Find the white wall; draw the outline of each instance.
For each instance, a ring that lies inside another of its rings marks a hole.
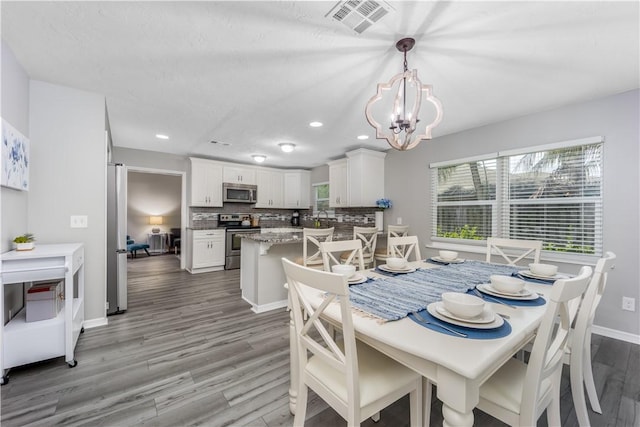
[[[16,59],[13,53],[3,40],[1,46],[1,115],[4,120],[29,139],[29,77]],[[4,187],[1,187],[0,201],[1,213],[1,227],[0,252],[5,252],[13,248],[12,240],[16,236],[30,231],[27,227],[27,192]]]
[[[104,319],[106,295],[106,176],[105,109],[105,101],[102,95],[32,80],[30,86],[30,133],[32,146],[31,179],[28,201],[28,229],[35,234],[38,243],[62,243],[79,242],[85,244],[85,320]],[[70,215],[86,215],[88,219],[88,228],[70,228]]]
[[[474,156],[506,149],[532,146],[593,136],[605,137],[604,152],[604,251],[614,251],[618,257],[615,270],[610,274],[608,287],[594,320],[596,325],[636,336],[640,335],[640,240],[640,194],[638,189],[640,156],[639,104],[640,90],[635,90],[605,98],[568,106],[425,141],[409,152],[388,151],[385,165],[385,193],[394,203],[393,208],[385,212],[385,223],[395,223],[397,217],[402,217],[404,224],[410,225],[412,234],[417,234],[422,244],[431,245],[430,176],[429,163]],[[621,310],[622,295],[636,298],[636,312],[630,312]],[[562,271],[577,272],[578,265],[561,265]],[[445,115],[445,121],[456,119]]]
[[[29,77],[16,59],[13,53],[2,40],[1,49],[1,115],[3,119],[28,138],[29,134]],[[5,252],[13,249],[12,241],[15,236],[30,232],[27,222],[28,192],[8,188],[0,187],[0,252]],[[15,313],[23,306],[23,294],[21,286],[8,286],[5,290],[4,313],[3,323],[9,320],[9,310]]]

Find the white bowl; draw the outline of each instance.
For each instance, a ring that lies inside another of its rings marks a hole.
[[[445,261],[449,261],[454,260],[458,258],[458,252],[454,251],[444,250],[440,250],[439,253],[439,257]]]
[[[386,263],[389,268],[394,269],[402,269],[406,267],[406,260],[402,258],[396,257],[390,257],[386,259]]]
[[[338,264],[331,266],[333,273],[341,274],[347,278],[351,278],[355,273],[356,269],[354,265]]]
[[[524,285],[524,280],[514,277],[510,276],[496,275],[491,275],[490,278],[492,287],[500,292],[515,294],[519,292],[523,289]]]
[[[549,277],[553,276],[557,273],[558,267],[554,265],[538,263],[529,264],[529,271],[535,275],[544,276],[549,276]]]
[[[446,292],[442,294],[442,299],[445,309],[454,315],[463,318],[472,318],[480,315],[483,311],[485,303],[481,298],[473,295],[454,292]]]

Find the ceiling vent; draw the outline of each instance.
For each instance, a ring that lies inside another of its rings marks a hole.
[[[347,0],[337,3],[324,17],[330,16],[333,19],[342,23],[358,34],[362,33],[394,9],[386,2],[369,0]]]

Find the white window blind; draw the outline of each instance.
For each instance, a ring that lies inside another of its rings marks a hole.
[[[566,146],[560,145],[537,147],[537,151],[526,152],[520,151],[490,159],[462,163],[432,168],[433,237],[457,239],[485,239],[490,236],[518,239],[543,240],[543,250],[601,256],[603,243],[602,232],[603,144],[590,139],[587,144]]]
[[[508,166],[507,183],[504,187],[502,210],[502,235],[514,239],[531,239],[544,241],[544,250],[601,255],[602,239],[602,143],[582,146],[535,152],[522,155],[509,156],[506,160]]]
[[[435,221],[434,228],[437,236],[442,237],[472,239],[483,239],[491,235],[495,223],[494,218],[496,194],[496,159],[487,159],[451,165],[432,169],[432,182],[434,186],[432,193],[436,195],[436,202],[432,204],[433,208],[432,217]]]

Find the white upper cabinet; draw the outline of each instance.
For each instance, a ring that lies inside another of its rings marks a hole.
[[[349,207],[376,207],[376,201],[384,196],[384,175],[385,171],[384,164],[386,153],[364,149],[359,149],[345,153],[348,160],[348,180]]]
[[[258,185],[256,208],[283,208],[283,172],[279,170],[269,169],[258,169],[256,172]]]
[[[310,199],[310,193],[311,189],[310,180],[310,171],[298,170],[300,171],[288,171],[284,173],[284,208],[303,209],[307,209],[311,206]]]
[[[257,181],[256,180],[256,172],[255,168],[247,167],[243,167],[239,165],[225,165],[223,169],[223,178],[224,182],[233,183],[237,183],[251,185],[255,185]]]
[[[376,201],[384,196],[384,160],[386,153],[365,149],[359,149],[345,153],[347,158],[329,162],[330,188],[330,207],[376,207]]]
[[[222,194],[223,168],[221,164],[215,162],[202,159],[190,158],[191,164],[191,181],[190,206],[202,206],[219,207],[223,206]]]
[[[329,186],[330,198],[330,207],[349,207],[348,178],[348,164],[347,159],[342,159],[334,161],[328,163],[330,180]]]

